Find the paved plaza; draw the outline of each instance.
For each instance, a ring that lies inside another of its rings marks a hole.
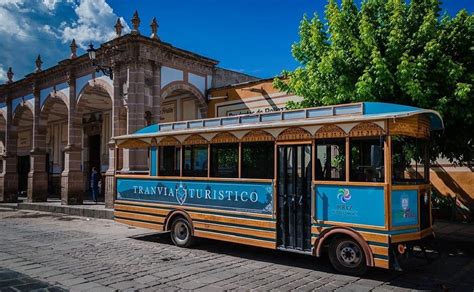
[[[18,210],[0,209],[0,291],[36,290],[41,291],[86,291],[143,290],[147,291],[166,290],[170,291],[179,290],[220,291],[228,290],[285,291],[335,290],[340,291],[435,290],[472,291],[474,286],[474,260],[472,244],[448,241],[437,241],[442,246],[441,253],[430,264],[417,260],[403,273],[374,269],[362,278],[335,274],[327,259],[316,260],[312,257],[207,240],[201,240],[194,249],[184,249],[173,246],[167,235],[152,233],[148,230],[130,227],[109,220]]]

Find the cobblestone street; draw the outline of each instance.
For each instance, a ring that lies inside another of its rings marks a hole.
[[[275,291],[298,290],[379,291],[394,290],[399,291],[416,289],[464,291],[472,291],[474,284],[474,259],[471,247],[458,244],[443,244],[442,254],[430,264],[420,261],[410,266],[408,271],[400,273],[385,270],[373,269],[363,278],[335,274],[327,259],[316,259],[309,256],[286,253],[201,239],[194,249],[184,249],[173,246],[167,235],[160,235],[144,229],[132,228],[109,220],[91,219],[55,214],[0,209],[0,291],[10,291],[39,289],[43,291],[58,291],[65,289],[73,291],[156,290],[191,290],[208,291],[241,290]]]

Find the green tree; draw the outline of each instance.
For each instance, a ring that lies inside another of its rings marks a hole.
[[[301,66],[293,71],[283,71],[282,76],[274,80],[274,85],[281,90],[303,96],[303,102],[289,102],[288,107],[295,108],[365,101],[378,101],[404,104],[437,110],[443,117],[445,124],[445,132],[435,134],[433,145],[433,158],[441,154],[458,164],[472,166],[474,151],[474,16],[465,10],[459,11],[455,17],[440,14],[440,0],[364,0],[358,9],[353,0],[342,0],[340,5],[334,0],[329,0],[326,7],[324,20],[317,15],[310,19],[305,15],[300,23],[299,32],[300,40],[292,45],[292,54]]]

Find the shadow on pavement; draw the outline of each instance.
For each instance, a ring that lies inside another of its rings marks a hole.
[[[465,269],[474,263],[473,255],[474,247],[470,244],[436,240],[433,245],[435,249],[428,252],[429,263],[420,252],[417,253],[418,257],[411,257],[406,263],[405,270],[401,272],[376,268],[371,269],[362,279],[380,282],[381,286],[390,290],[398,288],[443,291],[457,291],[461,290],[472,291],[472,284],[464,282],[466,277],[471,278],[471,271]],[[286,252],[205,239],[199,239],[193,249],[206,251],[223,255],[227,255],[244,259],[270,263],[277,265],[283,265],[326,273],[328,277],[337,273],[332,267],[326,255],[320,258],[315,258],[309,255]],[[137,240],[169,245],[173,245],[168,233],[149,233],[132,237]],[[353,277],[354,282],[360,278]]]

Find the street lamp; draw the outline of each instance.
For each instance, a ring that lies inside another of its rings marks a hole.
[[[95,49],[92,43],[93,42],[91,42],[88,49],[87,50],[90,61],[91,59],[92,65],[96,68],[96,72],[97,72],[101,71],[104,75],[110,77],[110,79],[113,79],[113,72],[111,67],[109,66],[103,66],[97,62],[96,56],[97,50],[98,49]]]

